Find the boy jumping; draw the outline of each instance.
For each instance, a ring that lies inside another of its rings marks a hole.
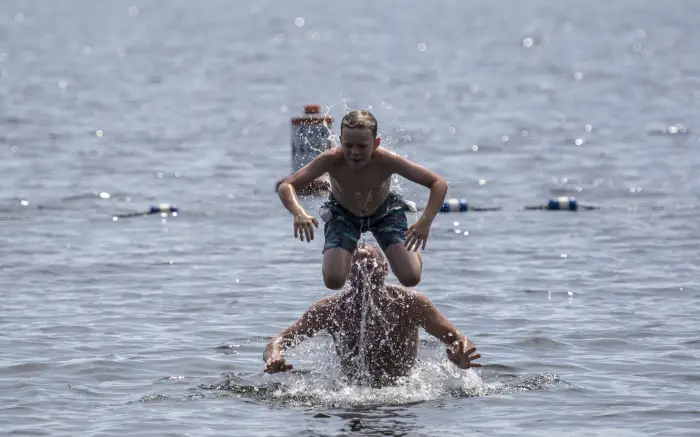
[[[341,147],[335,147],[321,154],[277,187],[282,204],[294,215],[294,236],[309,242],[314,239],[314,227],[318,228],[318,221],[301,207],[296,197],[296,187],[303,187],[326,173],[330,175],[331,189],[329,199],[322,208],[323,212],[325,243],[323,249],[323,276],[326,287],[335,290],[342,288],[346,281],[352,265],[352,258],[362,232],[371,231],[388,260],[392,271],[402,285],[413,288],[421,281],[422,261],[418,248],[425,248],[431,224],[443,204],[447,191],[447,182],[431,171],[399,155],[380,147],[380,139],[377,135],[377,120],[368,110],[349,112],[342,120],[340,138]],[[405,211],[409,209],[405,200],[398,194],[391,191],[391,176],[397,174],[413,182],[430,188],[429,202],[417,222],[408,227]]]

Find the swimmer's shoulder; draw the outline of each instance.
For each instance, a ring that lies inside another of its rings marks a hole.
[[[337,300],[336,296],[330,296],[319,299],[315,302],[304,315],[306,319],[322,329],[328,329],[332,327],[337,305]]]
[[[391,293],[392,297],[406,299],[415,299],[417,291],[414,289],[405,287],[401,285],[395,284],[386,284],[386,289]]]
[[[400,298],[404,300],[413,305],[426,306],[432,305],[432,303],[428,297],[424,294],[418,290],[414,288],[408,288],[401,285],[393,284],[387,284],[386,287],[391,293],[393,297]]]
[[[335,306],[337,302],[337,296],[333,295],[329,296],[319,299],[314,305],[318,311],[327,311],[332,310]]]

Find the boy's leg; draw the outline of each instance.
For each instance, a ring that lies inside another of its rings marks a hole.
[[[422,257],[419,252],[409,251],[404,245],[406,240],[405,233],[408,228],[406,215],[404,210],[391,209],[378,217],[376,222],[372,223],[372,232],[386,256],[392,271],[401,284],[407,287],[414,287],[420,282],[422,271]],[[395,199],[389,199],[387,203],[389,207]]]
[[[335,247],[327,250],[323,253],[323,265],[322,269],[324,282],[327,288],[334,290],[342,289],[348,277],[352,263],[352,253],[347,250],[340,247]]]
[[[359,229],[351,218],[345,216],[345,212],[338,208],[331,208],[332,215],[329,220],[325,223],[324,228],[325,241],[323,251],[323,265],[322,270],[324,282],[327,288],[334,290],[342,289],[348,277],[352,264],[352,257],[357,247],[358,241],[361,234]]]
[[[390,245],[383,250],[387,258],[392,271],[402,285],[409,287],[413,287],[417,285],[421,279],[423,262],[421,253],[407,250],[403,242],[398,242]]]

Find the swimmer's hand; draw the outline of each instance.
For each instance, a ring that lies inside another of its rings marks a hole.
[[[421,216],[416,223],[412,224],[406,231],[406,237],[405,246],[409,251],[412,250],[417,251],[421,247],[423,251],[426,246],[430,228],[432,221],[428,218],[424,216]]]
[[[285,362],[284,356],[279,355],[273,355],[267,359],[264,370],[265,373],[269,373],[271,374],[280,372],[284,372],[292,369],[293,365]]]
[[[314,239],[314,226],[318,229],[318,221],[314,217],[310,215],[305,212],[301,212],[294,215],[294,237],[304,241],[304,237],[306,237],[306,241],[309,242]]]
[[[481,363],[472,363],[482,356],[476,352],[476,348],[470,340],[466,339],[461,341],[455,341],[446,351],[448,359],[457,366],[462,369],[467,369],[473,367],[482,367]]]

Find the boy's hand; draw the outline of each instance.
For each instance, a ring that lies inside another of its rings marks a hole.
[[[431,224],[431,220],[421,216],[417,222],[413,224],[407,229],[405,246],[409,251],[413,249],[416,252],[420,246],[424,250],[426,246],[428,236]]]
[[[450,348],[446,350],[447,355],[449,360],[460,368],[463,369],[467,369],[473,367],[481,367],[481,363],[472,363],[472,361],[476,360],[482,356],[476,352],[476,348],[470,340],[466,339],[461,341],[455,341]]]
[[[306,241],[309,242],[314,239],[314,226],[318,229],[318,221],[314,217],[310,215],[305,212],[301,212],[294,216],[294,237],[304,241],[304,236],[306,237]]]

